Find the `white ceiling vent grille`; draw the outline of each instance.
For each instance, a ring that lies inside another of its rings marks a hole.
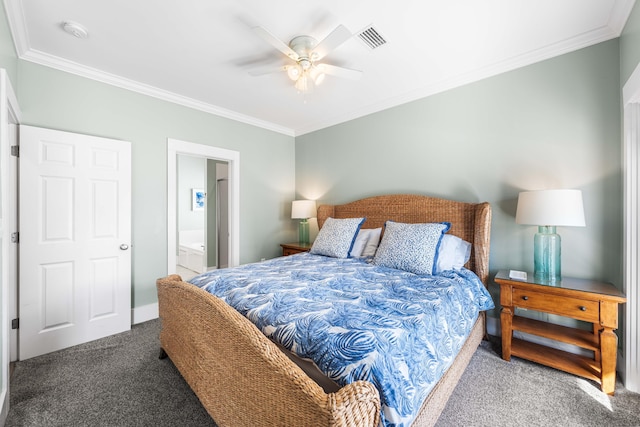
[[[369,26],[357,34],[360,40],[366,44],[372,50],[377,48],[387,43],[387,42],[373,26]]]

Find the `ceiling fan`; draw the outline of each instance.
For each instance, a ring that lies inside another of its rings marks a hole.
[[[338,25],[329,35],[319,42],[313,37],[306,35],[295,36],[287,45],[267,30],[261,27],[254,27],[253,31],[264,40],[283,53],[290,59],[292,63],[274,68],[252,70],[248,73],[255,76],[278,72],[285,71],[290,79],[295,82],[295,88],[300,92],[305,93],[311,90],[315,86],[321,84],[326,74],[353,80],[359,79],[362,73],[361,71],[340,67],[334,65],[318,62],[332,51],[352,37],[351,33],[344,25]]]

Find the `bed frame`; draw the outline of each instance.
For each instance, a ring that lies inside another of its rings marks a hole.
[[[380,402],[378,392],[370,382],[358,381],[343,387],[334,393],[327,393],[247,319],[221,300],[201,289],[185,282],[176,274],[157,280],[159,307],[162,329],[160,334],[161,358],[168,356],[190,386],[217,425],[237,427],[263,425],[280,426],[379,426]],[[363,228],[381,227],[386,220],[414,223],[449,221],[452,225],[449,232],[472,243],[471,258],[467,265],[487,286],[491,215],[489,203],[467,203],[417,195],[386,195],[372,197],[341,205],[321,205],[318,209],[318,226],[322,226],[327,218],[367,217]],[[469,337],[452,365],[430,393],[412,427],[434,425],[454,388],[485,333],[485,313],[482,312]]]

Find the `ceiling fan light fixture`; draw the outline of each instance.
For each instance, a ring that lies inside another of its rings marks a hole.
[[[301,70],[306,71],[308,70],[312,67],[312,63],[307,59],[303,59],[299,61],[299,66],[303,69]]]
[[[287,74],[290,79],[294,81],[297,81],[300,77],[302,73],[302,71],[301,67],[297,64],[295,65],[286,67]]]
[[[294,86],[300,93],[308,93],[311,88],[311,84],[314,82],[308,78],[307,73],[304,73],[296,82]]]

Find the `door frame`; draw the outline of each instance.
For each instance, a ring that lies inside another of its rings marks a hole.
[[[640,262],[637,257],[640,252],[640,99],[640,64],[638,64],[632,74],[624,85],[622,93],[623,129],[623,211],[624,221],[623,244],[624,248],[623,261],[623,289],[627,298],[627,303],[621,307],[624,312],[624,331],[623,352],[619,353],[619,360],[618,365],[621,370],[625,387],[632,392],[640,393],[640,340],[636,326],[640,324]]]
[[[0,233],[2,237],[2,262],[2,274],[0,278],[1,305],[0,310],[0,408],[0,425],[4,425],[9,409],[9,369],[11,358],[12,342],[11,338],[12,334],[11,323],[12,318],[17,315],[17,295],[18,289],[9,289],[10,284],[8,282],[9,270],[13,268],[13,277],[17,277],[18,264],[8,266],[6,254],[11,244],[11,233],[17,231],[4,226],[4,220],[9,209],[13,209],[17,220],[17,214],[18,206],[9,206],[9,191],[17,193],[17,188],[8,188],[7,184],[17,182],[17,170],[15,171],[16,177],[9,177],[8,157],[11,151],[11,145],[18,140],[17,128],[10,132],[9,125],[18,126],[21,120],[21,113],[14,90],[5,69],[0,69],[0,170],[2,175],[0,179],[0,192],[2,196],[2,211],[0,215]]]
[[[177,257],[177,159],[178,154],[204,157],[210,159],[228,162],[229,182],[229,228],[231,236],[229,240],[229,267],[239,265],[239,246],[240,238],[239,215],[240,187],[239,183],[240,167],[240,152],[207,145],[194,143],[168,138],[167,143],[167,275],[176,273]]]

